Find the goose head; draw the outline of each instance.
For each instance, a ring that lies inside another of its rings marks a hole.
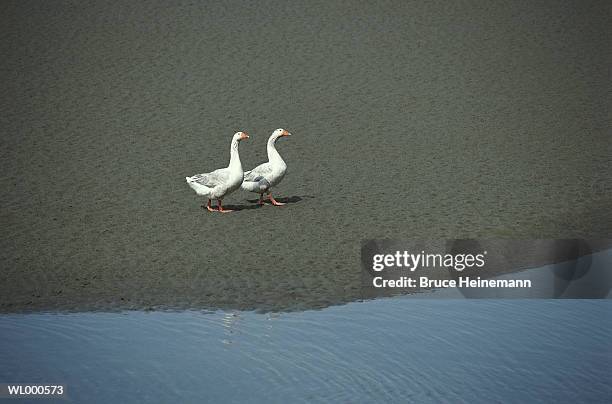
[[[239,131],[241,132],[236,132],[233,136],[233,141],[241,142],[239,141],[241,141],[249,138],[249,134],[248,136],[247,132]]]
[[[280,128],[274,131],[271,137],[275,140],[282,137],[286,137],[291,136],[291,132],[290,134],[287,130]]]

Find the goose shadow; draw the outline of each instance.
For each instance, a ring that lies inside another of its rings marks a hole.
[[[284,197],[275,197],[275,199],[279,202],[287,204],[292,204],[301,202],[302,200],[315,198],[314,196],[310,195],[300,195],[302,196],[294,195],[296,196]],[[247,201],[253,203],[257,204],[258,200],[259,199],[247,199]]]
[[[288,197],[280,197],[274,198],[279,202],[290,205],[291,204],[295,204],[300,202],[306,199],[312,199],[316,197],[309,195],[295,195]],[[250,202],[250,204],[238,205],[227,205],[227,209],[232,209],[237,211],[246,210],[258,209],[263,207],[258,204],[258,199],[247,199],[247,202]],[[270,202],[265,202],[267,206]]]
[[[229,204],[227,205],[223,204],[224,208],[238,212],[239,211],[248,210],[257,209],[260,207],[257,205],[245,205],[247,204],[241,205],[233,205]]]

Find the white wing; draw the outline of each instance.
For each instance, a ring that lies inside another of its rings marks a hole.
[[[249,171],[245,172],[244,177],[244,181],[258,181],[260,176],[265,178],[271,174],[273,170],[271,164],[268,162],[260,165]]]
[[[222,169],[218,169],[212,172],[208,173],[198,174],[190,177],[190,181],[203,185],[210,188],[213,188],[221,184],[228,183],[230,174],[227,168]]]

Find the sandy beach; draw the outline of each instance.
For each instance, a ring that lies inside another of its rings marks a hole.
[[[367,239],[493,238],[497,239],[610,238],[612,227],[612,144],[610,134],[610,4],[606,2],[413,2],[409,1],[207,2],[67,2],[5,1],[0,4],[0,66],[2,71],[0,173],[0,311],[232,308],[263,310],[304,310],[362,299],[360,244]],[[223,201],[239,212],[211,215],[200,208],[201,202],[183,178],[227,165],[231,135],[246,129],[252,137],[239,146],[243,165],[248,169],[264,161],[267,137],[280,126],[294,135],[278,142],[278,149],[288,165],[288,174],[274,195],[287,206],[256,208],[253,196],[238,190]]]

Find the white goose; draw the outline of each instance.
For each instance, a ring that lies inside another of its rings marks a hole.
[[[264,163],[249,171],[245,172],[244,179],[242,185],[242,189],[251,192],[259,193],[260,197],[258,203],[262,206],[264,202],[263,197],[264,193],[268,194],[270,201],[273,205],[280,206],[285,204],[275,200],[271,193],[271,189],[282,180],[286,172],[287,166],[276,149],[275,144],[276,140],[282,137],[286,137],[291,135],[289,132],[281,128],[274,131],[268,140],[267,147],[268,162]]]
[[[198,174],[191,177],[185,177],[188,184],[197,194],[209,198],[206,206],[207,210],[211,212],[218,211],[224,213],[233,211],[222,208],[222,198],[239,188],[244,178],[244,174],[239,155],[238,146],[240,141],[250,137],[246,132],[238,132],[233,135],[230,151],[230,161],[227,168],[218,169],[209,173]],[[211,199],[217,199],[218,210],[211,207]]]

